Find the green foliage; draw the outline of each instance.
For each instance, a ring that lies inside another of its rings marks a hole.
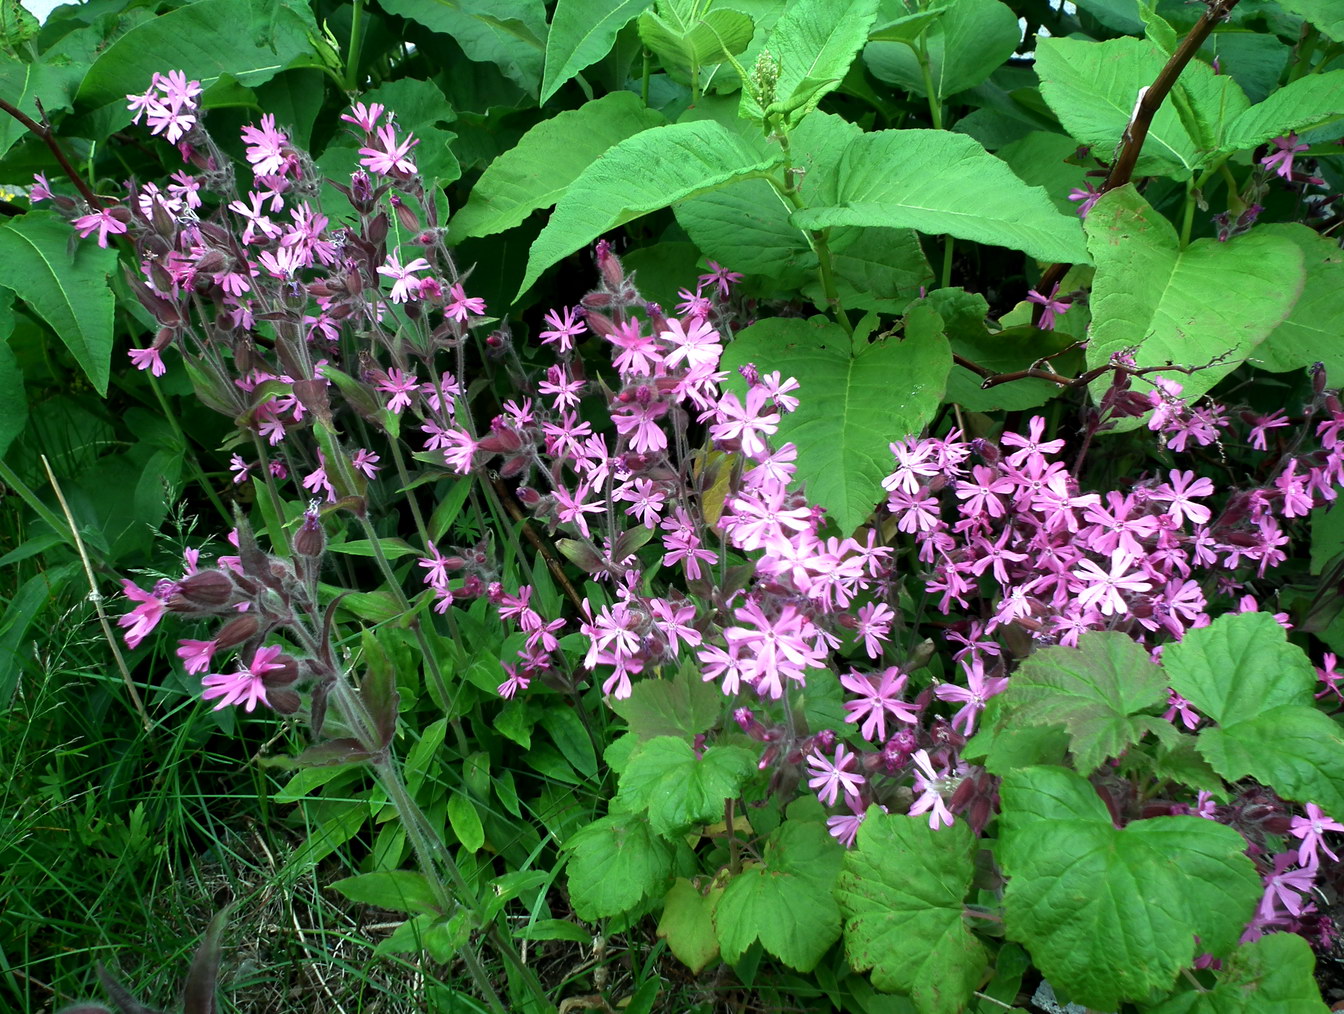
[[[722,814],[724,801],[737,796],[745,779],[755,768],[752,752],[733,746],[709,747],[700,757],[684,739],[661,735],[639,746],[622,773],[617,801],[630,810],[647,812],[651,828],[666,839],[692,825],[707,822]]]
[[[1022,943],[1044,974],[1081,1002],[1099,1009],[1115,1009],[1123,1000],[1139,1001],[1172,987],[1178,973],[1203,952],[1227,956],[1260,896],[1260,885],[1240,835],[1231,829],[1197,817],[1159,817],[1116,829],[1104,804],[1086,780],[1062,767],[1035,767],[1009,772],[1001,785],[1005,820],[997,857],[1009,879],[1003,902],[1007,936]]]
[[[1344,789],[1338,775],[1344,760],[1344,736],[1338,724],[1313,707],[1314,669],[1300,648],[1287,642],[1283,629],[1266,613],[1221,616],[1207,628],[1194,632],[1164,653],[1163,665],[1172,686],[1218,725],[1199,732],[1198,751],[1222,777],[1232,782],[1250,775],[1288,800],[1319,803],[1327,812],[1344,812]]]
[[[638,814],[620,813],[603,818],[583,828],[566,843],[565,848],[570,854],[567,865],[569,892],[576,913],[586,921],[618,915],[633,908],[646,898],[661,894],[672,874],[672,848],[652,832],[648,819]]]
[[[871,972],[877,988],[909,995],[921,1014],[951,1014],[965,1009],[973,991],[979,986],[986,963],[985,949],[972,932],[966,918],[964,901],[973,873],[973,840],[965,823],[934,831],[925,819],[884,813],[871,808],[859,831],[857,847],[846,854],[837,893],[846,918],[844,934],[846,953],[854,969]]]
[[[1236,950],[1218,975],[1212,989],[1179,993],[1163,1003],[1147,1008],[1150,1014],[1322,1014],[1326,1007],[1321,1000],[1312,975],[1314,962],[1309,945],[1301,938],[1291,934],[1278,933],[1265,936]]]
[[[762,863],[750,863],[728,881],[714,911],[714,920],[723,959],[735,964],[755,941],[791,968],[801,971],[812,970],[841,933],[841,913],[833,892],[844,853],[822,824],[799,820],[785,820],[767,839]]]
[[[780,434],[798,447],[798,475],[805,479],[811,501],[826,507],[840,529],[848,534],[871,513],[873,503],[881,497],[881,479],[890,471],[888,443],[920,430],[936,410],[951,361],[939,318],[929,308],[916,306],[906,317],[904,339],[859,340],[853,347],[840,327],[817,316],[808,321],[784,319],[765,320],[741,331],[722,361],[728,368],[753,361],[761,370],[776,370],[799,378],[808,394],[796,411],[780,419]]]

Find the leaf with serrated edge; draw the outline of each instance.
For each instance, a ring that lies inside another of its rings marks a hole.
[[[964,899],[974,872],[971,856],[973,841],[968,825],[961,821],[949,828],[933,830],[925,819],[885,814],[873,806],[860,826],[856,848],[846,853],[836,894],[846,917],[844,936],[849,965],[858,971],[872,970],[872,983],[879,989],[910,995],[921,1014],[957,1014],[965,1009],[987,963],[986,952],[966,923]]]
[[[691,744],[680,738],[661,736],[642,744],[621,775],[619,797],[629,808],[647,810],[651,826],[658,833],[667,837],[685,828],[722,816],[725,800],[736,795],[746,777],[755,770],[754,755],[744,748],[731,746],[711,746],[698,757]]]
[[[672,872],[672,851],[670,846],[654,834],[643,815],[617,814],[595,821],[575,833],[564,846],[570,854],[567,866],[569,891],[575,912],[586,921],[618,915],[635,907],[646,897],[664,890]]]
[[[834,884],[840,869],[843,850],[820,823],[788,819],[771,834],[764,855],[764,864],[750,864],[729,881],[715,911],[716,930],[724,960],[734,964],[757,939],[765,950],[799,972],[811,971],[841,933],[841,914],[834,896]]]
[[[1092,785],[1075,772],[1059,767],[1033,767],[1009,772],[1001,784],[1003,823],[998,858],[1008,879],[1004,902],[1006,936],[1025,945],[1043,974],[1077,1001],[1100,1010],[1116,1010],[1122,1001],[1144,1001],[1156,990],[1169,990],[1181,969],[1189,967],[1200,952],[1224,956],[1254,911],[1261,894],[1260,879],[1245,852],[1245,840],[1233,829],[1193,816],[1169,816],[1137,821],[1118,831]]]
[[[614,4],[609,0],[559,0],[555,8],[546,42],[545,63],[540,100],[543,104],[565,83],[585,68],[598,61],[610,51],[621,29],[651,5],[654,0],[620,0]]]
[[[1213,988],[1180,993],[1161,1003],[1146,1009],[1146,1014],[1325,1014],[1329,1010],[1321,998],[1314,974],[1315,959],[1309,943],[1299,935],[1282,932],[1270,934],[1239,948],[1216,974],[1217,980]]]
[[[707,894],[703,894],[684,878],[678,878],[666,895],[662,914],[657,929],[657,935],[668,942],[669,950],[696,975],[718,955],[719,948],[714,929],[713,915],[723,891],[722,887],[712,887]]]
[[[1011,679],[1004,694],[1006,722],[1033,725],[1061,725],[1068,731],[1078,771],[1087,775],[1105,760],[1118,756],[1163,719],[1147,714],[1166,705],[1168,684],[1162,670],[1132,638],[1116,631],[1084,633],[1075,647],[1057,646],[1042,649],[1025,660]]]

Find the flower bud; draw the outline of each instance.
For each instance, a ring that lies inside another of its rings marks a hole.
[[[214,611],[228,605],[234,597],[234,585],[231,579],[219,569],[201,570],[178,583],[174,594],[166,605],[170,611],[189,614]]]
[[[624,273],[618,258],[612,253],[610,243],[605,240],[599,240],[595,248],[595,254],[597,265],[603,281],[607,288],[614,292],[620,289],[624,280]]]
[[[256,635],[259,629],[259,624],[256,618],[248,612],[232,619],[221,628],[214,638],[218,650],[223,651],[234,647],[247,641]]]
[[[293,548],[296,555],[311,559],[315,559],[321,556],[325,550],[326,538],[324,530],[316,512],[310,511],[305,514],[303,523],[293,539]]]
[[[273,690],[268,689],[266,695],[267,702],[272,709],[283,715],[291,715],[296,713],[299,709],[301,702],[299,695],[289,688],[278,688]]]
[[[299,675],[299,667],[295,659],[287,655],[280,655],[273,661],[281,667],[269,670],[263,674],[261,678],[268,691],[273,687],[278,689],[288,687],[296,681]]]

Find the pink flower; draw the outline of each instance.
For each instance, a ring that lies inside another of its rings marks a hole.
[[[213,640],[207,641],[184,639],[179,641],[179,646],[175,653],[184,663],[186,671],[193,676],[208,668],[217,645]]]
[[[1297,855],[1299,865],[1305,868],[1315,869],[1319,863],[1318,850],[1323,852],[1335,862],[1339,862],[1339,856],[1324,844],[1324,834],[1329,831],[1344,832],[1344,825],[1330,818],[1315,803],[1307,803],[1305,817],[1293,817],[1290,825],[1289,834],[1302,840]]]
[[[416,376],[398,369],[394,368],[387,371],[386,377],[375,384],[377,390],[391,395],[386,406],[389,411],[398,414],[412,404],[411,394],[418,390],[419,381]]]
[[[235,673],[207,675],[201,682],[205,689],[202,696],[205,700],[219,699],[213,710],[220,710],[229,705],[242,704],[247,712],[254,712],[257,702],[268,704],[263,678],[269,671],[284,668],[283,664],[274,661],[284,650],[278,646],[264,646],[255,651],[251,665],[241,666]]]
[[[118,619],[118,625],[128,628],[124,636],[127,645],[134,650],[161,620],[166,608],[165,601],[171,589],[171,583],[160,582],[153,592],[146,592],[130,581],[122,579],[123,592],[129,598],[139,603],[132,611]]]
[[[1053,330],[1056,322],[1056,315],[1062,315],[1071,307],[1070,303],[1055,298],[1060,284],[1056,283],[1047,297],[1033,289],[1028,291],[1028,302],[1034,303],[1043,307],[1040,314],[1039,327],[1044,330]]]
[[[963,702],[963,706],[953,717],[951,726],[969,737],[974,731],[976,718],[986,705],[988,700],[999,693],[1007,686],[1008,677],[987,678],[980,658],[960,661],[967,677],[967,688],[948,683],[939,684],[935,689],[935,695],[939,700]]]
[[[711,260],[706,262],[710,272],[706,274],[698,276],[697,280],[701,286],[712,283],[717,286],[720,296],[725,299],[729,296],[732,285],[741,281],[744,277],[741,273],[729,271],[715,261]]]
[[[1073,576],[1085,584],[1078,596],[1078,602],[1084,608],[1094,606],[1104,615],[1109,616],[1128,613],[1129,605],[1121,594],[1121,590],[1138,591],[1149,591],[1153,585],[1144,578],[1142,570],[1137,574],[1130,572],[1135,560],[1124,549],[1116,548],[1111,553],[1111,563],[1109,573],[1090,560],[1083,560],[1073,572]]]
[[[1078,209],[1079,218],[1085,219],[1092,208],[1101,197],[1102,193],[1094,188],[1090,183],[1085,181],[1082,188],[1073,188],[1067,196],[1069,201],[1080,202]]]
[[[857,796],[865,781],[863,776],[850,770],[854,766],[855,755],[847,751],[845,744],[837,744],[833,762],[820,754],[815,748],[805,759],[811,776],[808,783],[809,787],[817,791],[818,798],[826,805],[833,805],[842,787],[847,798]]]
[[[95,229],[98,233],[98,246],[106,248],[108,244],[108,236],[127,233],[127,226],[111,214],[111,209],[105,208],[75,219],[71,223],[81,236],[86,239]]]
[[[256,176],[275,175],[281,173],[289,157],[285,149],[289,141],[288,135],[276,128],[274,114],[263,114],[260,128],[249,124],[242,127],[241,138],[248,147],[244,153]]]
[[[454,283],[449,290],[450,299],[445,308],[445,314],[452,319],[465,322],[470,314],[484,315],[486,311],[486,305],[484,299],[479,297],[466,297],[463,286],[459,283]]]
[[[144,349],[132,349],[128,351],[128,356],[136,368],[141,371],[149,369],[154,377],[162,376],[166,371],[166,366],[162,360],[159,350],[152,346]]]
[[[544,320],[550,327],[538,333],[543,344],[556,343],[559,350],[563,353],[571,351],[575,345],[572,339],[587,332],[587,326],[573,308],[565,308],[563,318],[556,309],[545,313]]]
[[[897,667],[893,666],[885,669],[874,686],[874,677],[851,673],[839,677],[843,687],[858,696],[858,700],[850,700],[845,703],[846,721],[852,723],[863,722],[859,733],[870,742],[886,741],[887,736],[886,717],[888,713],[901,722],[912,723],[917,722],[917,711],[914,706],[899,698],[909,678]]]
[[[930,812],[929,827],[935,829],[944,825],[950,827],[955,821],[943,798],[940,789],[942,778],[934,769],[927,751],[922,749],[915,752],[912,759],[916,769],[914,789],[921,794],[908,811],[908,816],[916,816]]]
[[[418,298],[420,279],[413,274],[415,271],[428,270],[432,267],[425,258],[417,257],[403,267],[395,255],[389,255],[385,264],[377,267],[377,273],[393,279],[394,283],[390,298],[395,304]]]
[[[1298,143],[1298,136],[1290,131],[1286,138],[1281,136],[1273,138],[1272,142],[1277,150],[1261,159],[1260,164],[1273,169],[1281,178],[1291,179],[1295,155],[1309,149],[1309,145]]]
[[[359,153],[362,157],[360,163],[370,171],[382,175],[401,174],[407,176],[413,175],[417,170],[415,163],[407,157],[410,151],[419,141],[408,135],[404,141],[398,143],[394,126],[389,124],[378,127],[376,132],[381,148],[365,147],[359,149]]]
[[[380,103],[372,103],[367,106],[361,102],[356,102],[352,108],[353,115],[349,113],[343,113],[339,119],[355,124],[368,133],[373,133],[376,128],[377,122],[381,117],[385,109]]]

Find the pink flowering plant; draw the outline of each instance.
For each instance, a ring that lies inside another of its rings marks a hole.
[[[1096,1011],[1321,1010],[1312,965],[1341,955],[1344,758],[1339,499],[1344,477],[1340,279],[1329,139],[1311,133],[1344,113],[1334,44],[1294,49],[1294,78],[1258,104],[1197,53],[1237,3],[1211,0],[1178,31],[1154,12],[1146,37],[1036,39],[1040,96],[1062,132],[1031,132],[988,151],[988,120],[949,118],[1021,41],[996,0],[880,15],[878,3],[795,0],[760,32],[747,14],[696,4],[697,36],[661,1],[639,16],[645,78],[522,129],[451,210],[442,189],[461,169],[433,115],[399,119],[397,82],[341,109],[334,139],[317,158],[280,111],[228,123],[192,72],[166,68],[122,98],[140,143],[162,142],[175,168],[163,183],[133,177],[114,199],[39,178],[27,196],[54,209],[22,227],[119,268],[122,302],[146,329],[121,373],[216,412],[217,468],[202,480],[220,529],[173,560],[120,579],[119,644],[160,683],[169,665],[223,731],[279,726],[255,762],[327,815],[304,848],[351,851],[354,872],[331,885],[342,897],[399,915],[375,951],[447,966],[488,1010],[553,1010],[566,998],[531,950],[654,932],[692,976],[714,966],[745,992],[770,973],[846,1010],[906,1001],[922,1014],[1019,1006],[1038,985]],[[907,90],[930,129],[860,129],[853,75]],[[501,288],[468,246],[555,204]],[[658,213],[689,260],[609,238],[615,228]],[[1088,90],[1117,61],[1141,68],[1117,121]],[[1004,49],[983,70],[958,64],[957,31]],[[537,89],[543,103],[583,68],[550,56]],[[602,147],[544,193],[538,181],[604,130]],[[657,86],[689,99],[675,117],[650,104]],[[573,12],[557,4],[552,39]]]

